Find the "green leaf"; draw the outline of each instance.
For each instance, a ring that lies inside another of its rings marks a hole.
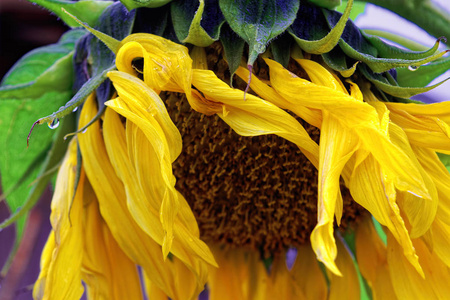
[[[252,0],[219,0],[220,9],[231,28],[236,33],[249,44],[249,52],[248,65],[252,66],[258,55],[264,52],[268,43],[287,29],[294,21],[297,15],[299,8],[299,0],[286,1],[276,0],[266,0],[262,1]]]
[[[445,57],[447,58],[442,58],[420,67],[416,69],[405,68],[401,68],[397,69],[397,82],[402,86],[426,86],[432,81],[439,76],[450,70],[450,57]]]
[[[218,6],[218,0],[211,0],[206,2],[203,0],[191,0],[187,1],[181,0],[171,2],[171,10],[172,22],[178,39],[183,43],[189,43],[201,47],[206,47],[219,39],[220,27],[224,24],[225,20]]]
[[[75,40],[83,33],[79,30],[74,30],[63,36],[58,44],[39,48],[24,56],[8,73],[3,82],[4,86],[0,87],[0,109],[2,116],[0,120],[0,168],[3,190],[8,191],[13,187],[18,186],[8,197],[6,201],[12,213],[22,206],[30,191],[29,185],[38,173],[39,164],[35,164],[36,160],[51,145],[53,132],[45,128],[40,128],[36,137],[36,142],[27,149],[26,138],[29,126],[41,115],[48,113],[68,101],[72,95],[71,86],[73,79],[72,68],[69,62],[72,55]],[[17,239],[20,240],[25,222],[25,215],[17,222]],[[31,172],[30,165],[37,165]],[[20,95],[20,89],[25,92]],[[62,87],[67,87],[65,91]],[[29,177],[24,177],[25,173]],[[19,181],[23,182],[17,185]]]
[[[447,10],[440,7],[438,1],[422,0],[360,0],[365,2],[369,2],[387,9],[412,22],[428,32],[428,33],[437,38],[444,36],[450,38],[450,25],[449,27],[450,14]]]
[[[358,69],[362,74],[378,88],[386,93],[399,98],[409,98],[418,94],[420,94],[431,90],[445,82],[446,80],[434,85],[427,87],[404,87],[396,85],[396,83],[388,80],[389,75],[387,72],[384,77],[382,74],[377,74],[372,72],[365,67],[360,65]]]
[[[132,10],[132,9],[144,7],[153,8],[157,8],[162,6],[172,1],[173,0],[120,0],[125,6],[128,10]]]
[[[65,22],[68,26],[73,27],[79,27],[80,25],[71,18],[65,13],[61,9],[63,8],[72,14],[78,16],[82,16],[85,21],[91,26],[94,26],[104,9],[113,3],[113,1],[93,0],[70,1],[66,0],[29,0],[29,1],[37,4],[49,10],[54,13]]]
[[[437,153],[441,161],[450,173],[450,155],[443,154],[441,153]]]
[[[356,18],[365,12],[366,6],[368,4],[361,2],[358,1],[354,2],[350,13],[349,18],[350,19],[354,21],[356,20]],[[343,13],[344,13],[348,3],[348,1],[344,0],[335,10],[340,12]]]
[[[76,127],[74,114],[72,114],[61,122],[63,125],[56,129],[50,149],[45,152],[45,158],[41,164],[40,170],[36,180],[29,184],[31,188],[27,196],[21,205],[16,211],[11,214],[9,218],[3,221],[0,225],[0,230],[12,224],[29,211],[36,203],[48,185],[52,177],[56,172],[59,165],[67,149],[69,143],[63,138],[65,134],[74,131]]]
[[[321,54],[329,52],[337,45],[346,25],[353,4],[353,0],[348,1],[348,2],[344,13],[330,31],[328,24],[323,14],[324,8],[323,10],[315,6],[306,4],[302,4],[299,11],[296,19],[288,31],[294,38],[299,46],[306,52],[314,54]]]
[[[38,4],[54,13],[70,27],[79,27],[80,25],[71,18],[60,9],[63,8],[72,14],[78,16],[83,16],[84,20],[91,26],[95,25],[103,10],[113,3],[113,1],[93,0],[70,1],[68,0],[27,0],[29,1]]]

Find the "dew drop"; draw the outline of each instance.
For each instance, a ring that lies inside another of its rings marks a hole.
[[[48,127],[51,129],[55,129],[59,126],[59,122],[60,123],[58,118],[57,118],[52,121],[53,122],[48,123]]]
[[[86,127],[81,133],[83,134],[86,133],[87,129]]]
[[[409,68],[408,69],[411,71],[415,71],[420,67],[412,65],[411,65],[407,67]]]
[[[78,106],[74,108],[72,112],[76,112],[78,110]]]

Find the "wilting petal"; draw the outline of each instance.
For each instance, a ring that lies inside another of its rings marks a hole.
[[[358,162],[356,164],[350,180],[349,188],[355,201],[372,213],[372,214],[379,223],[387,227],[401,245],[403,249],[403,253],[420,274],[424,274],[418,262],[418,258],[416,254],[405,225],[404,221],[400,215],[400,211],[396,202],[396,191],[392,184],[383,183],[383,176],[378,163],[371,155],[368,157],[359,153],[357,158]]]
[[[85,230],[84,236],[85,242],[83,260],[83,269],[82,274],[83,280],[86,284],[86,290],[88,299],[142,299],[141,284],[136,264],[131,261],[125,254],[114,239],[109,229],[100,214],[98,203],[91,186],[87,183],[84,187],[84,202],[88,203],[84,210],[85,218],[84,222]]]
[[[144,58],[144,80],[147,85],[153,89],[177,92],[184,92],[190,96],[192,69],[192,61],[188,53],[188,48],[164,38],[155,35],[147,34],[133,34],[125,38],[121,43],[122,47],[119,50],[116,57],[116,65],[119,71],[123,71],[135,76],[136,72],[132,66],[134,58]]]
[[[259,299],[265,299],[267,290],[268,275],[265,267],[257,251],[249,251],[241,249],[221,249],[217,246],[212,248],[220,268],[210,270],[208,282],[210,292],[209,297],[210,300],[230,299],[240,299],[244,300]]]
[[[213,72],[202,70],[194,70],[193,79],[193,85],[202,92],[206,99],[205,100],[215,103],[220,106],[213,112],[218,114],[229,126],[239,134],[245,136],[253,136],[269,134],[276,134],[296,144],[309,159],[313,164],[317,166],[318,160],[318,149],[317,145],[309,136],[305,129],[294,118],[284,111],[270,103],[252,95],[247,95],[245,101],[243,91],[231,88],[217,77]],[[196,97],[197,101],[202,101],[204,100]]]
[[[174,280],[176,271],[169,260],[164,261],[161,251],[161,247],[142,230],[131,215],[127,206],[125,190],[123,184],[117,176],[114,169],[109,160],[105,145],[102,138],[98,120],[90,126],[85,133],[79,135],[79,143],[83,157],[83,161],[87,176],[93,188],[99,203],[100,211],[114,238],[122,249],[136,264],[141,265],[153,283],[160,288],[173,299],[193,299],[197,294],[189,294],[190,291],[180,289],[178,285]],[[97,111],[94,96],[91,95],[85,103],[80,118],[79,125],[80,129],[85,125],[96,115]],[[203,277],[190,273],[197,281],[199,289],[203,288],[204,282]]]
[[[315,109],[310,109],[306,107],[301,105],[292,99],[286,99],[282,97],[271,87],[268,84],[264,83],[255,76],[253,74],[250,84],[250,86],[254,92],[267,101],[283,109],[288,109],[290,110],[307,122],[312,125],[319,128],[321,127],[322,119],[322,111]],[[240,66],[235,73],[245,81],[248,82],[249,73],[248,69],[244,68]]]
[[[146,135],[135,125],[131,121],[127,121],[127,134],[131,138],[125,137],[125,131],[119,117],[113,110],[108,108],[106,112],[104,123],[104,135],[109,157],[120,179],[124,182],[130,209],[135,219],[146,232],[159,243],[163,243],[164,234],[159,219],[159,206],[164,193],[160,187],[164,187],[164,183],[159,176],[159,162],[152,151],[152,146],[149,142]],[[183,216],[187,221],[183,224],[180,219],[175,219],[175,238],[172,253],[181,259],[192,268],[198,264],[197,259],[215,261],[206,245],[198,238],[198,229],[195,225],[192,214],[185,199],[180,194],[176,193],[177,200],[183,208],[180,212],[189,212]],[[132,153],[134,163],[128,158],[128,153]],[[110,105],[120,111],[110,100]],[[190,228],[184,227],[189,223]],[[124,113],[131,118],[131,114]],[[121,100],[115,99],[114,103]],[[126,104],[121,102],[121,106]]]
[[[151,281],[148,277],[144,271],[142,275],[143,277],[145,287],[145,291],[147,295],[147,298],[153,300],[168,300],[168,298],[166,294]]]
[[[387,263],[387,250],[386,245],[384,245],[377,233],[370,218],[367,218],[358,225],[356,232],[356,256],[358,265],[361,273],[367,281],[371,288],[372,294],[374,300],[391,299],[396,299],[391,280]]]
[[[83,226],[82,222],[83,216],[83,191],[81,187],[77,189],[75,197],[73,195],[76,175],[77,155],[77,145],[74,138],[70,144],[62,165],[58,173],[55,191],[53,196],[51,205],[52,211],[50,218],[54,234],[49,235],[48,245],[43,253],[42,265],[44,266],[33,293],[37,299],[79,299],[83,292],[83,288],[81,284],[81,266],[83,254]],[[82,175],[79,182],[82,186],[85,177]],[[51,259],[49,256],[52,250]]]
[[[450,103],[448,101],[432,104],[394,103],[386,103],[386,104],[391,112],[391,119],[397,124],[402,127],[411,143],[418,146],[430,148],[443,153],[450,154]]]
[[[52,261],[53,253],[56,246],[55,243],[54,231],[52,230],[50,233],[41,255],[41,259],[40,266],[41,270],[38,278],[34,285],[33,292],[33,299],[44,299],[45,287],[48,274],[48,270]]]
[[[413,146],[412,148],[418,160],[424,169],[427,173],[432,179],[437,189],[439,199],[438,208],[436,215],[437,218],[444,222],[450,226],[450,174],[446,168],[442,163],[437,155],[434,151],[421,147]]]
[[[347,130],[345,130],[337,119],[329,114],[328,111],[324,111],[322,128],[320,139],[320,155],[319,174],[318,197],[318,223],[311,234],[311,244],[317,256],[318,260],[323,262],[334,274],[341,274],[334,263],[337,253],[333,231],[333,226],[336,202],[339,199],[338,194],[340,189],[340,185],[339,181],[342,170],[349,159],[358,148],[358,140]]]
[[[320,268],[314,253],[309,245],[303,245],[298,248],[297,256],[294,264],[291,270],[291,273],[294,278],[294,282],[299,288],[303,295],[309,300],[323,300],[327,299],[327,284],[323,273]]]
[[[267,285],[267,290],[264,294],[265,298],[256,298],[259,299],[286,299],[307,300],[307,299],[300,288],[294,280],[294,277],[288,269],[286,263],[285,255],[283,253],[273,260],[270,269],[270,274]]]
[[[407,137],[400,127],[395,124],[391,123],[389,129],[391,139],[397,146],[401,147],[404,151],[418,167],[424,181],[426,188],[429,191],[430,199],[425,199],[411,193],[401,192],[398,195],[397,200],[401,209],[407,216],[411,226],[409,234],[411,238],[416,238],[423,235],[430,227],[435,217],[439,201],[437,191],[434,182],[428,173],[422,168],[409,144]]]
[[[329,295],[328,300],[337,300],[341,299],[356,300],[360,299],[360,294],[359,281],[358,277],[352,257],[349,251],[340,239],[337,240],[338,254],[336,260],[336,264],[340,271],[341,269],[342,276],[338,276],[335,274],[329,274],[330,286]]]
[[[283,97],[287,99],[295,99],[299,105],[303,105],[309,108],[319,109],[323,111],[329,111],[333,116],[339,120],[346,129],[352,131],[359,137],[364,148],[371,152],[379,162],[389,179],[393,181],[398,189],[402,190],[409,191],[425,198],[429,197],[428,193],[416,165],[411,160],[403,151],[391,142],[385,132],[380,127],[380,123],[377,112],[368,104],[352,97],[345,93],[328,87],[317,85],[294,75],[285,69],[279,64],[270,60],[266,60],[270,70],[271,83],[275,90]]]
[[[414,240],[414,246],[419,256],[425,275],[423,279],[412,267],[402,254],[401,247],[392,236],[390,233],[387,233],[388,263],[393,286],[398,299],[450,299],[450,272],[448,267],[434,254],[429,251],[423,241],[419,239]]]

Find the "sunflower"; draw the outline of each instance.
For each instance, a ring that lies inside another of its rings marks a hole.
[[[438,156],[450,153],[450,102],[423,104],[401,99],[389,73],[386,64],[422,64],[442,56],[434,50],[408,61],[370,60],[355,61],[352,68],[338,68],[329,61],[330,57],[295,45],[284,64],[273,47],[252,60],[252,47],[248,51],[249,68],[245,68],[245,57],[235,68],[225,42],[187,47],[159,35],[144,33],[128,34],[120,41],[88,28],[114,52],[114,67],[103,72],[111,84],[108,94],[96,87],[80,89],[88,95],[79,112],[78,130],[69,145],[58,172],[52,203],[52,230],[42,254],[40,274],[33,291],[34,299],[80,299],[85,288],[88,299],[142,299],[145,292],[149,299],[196,299],[204,289],[210,299],[360,299],[362,294],[369,292],[373,299],[447,299],[450,295],[447,283],[450,279],[450,174]],[[346,51],[348,45],[338,49],[334,45],[328,51]],[[56,114],[36,122],[41,123],[56,119]],[[358,58],[338,52],[350,61]],[[62,109],[72,111],[74,104],[70,103]]]

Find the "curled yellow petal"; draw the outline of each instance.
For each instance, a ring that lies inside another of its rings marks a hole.
[[[129,259],[118,245],[100,214],[97,200],[92,189],[87,182],[84,188],[85,203],[89,202],[84,209],[85,216],[84,221],[85,230],[84,237],[85,241],[84,248],[82,276],[86,286],[86,291],[88,299],[142,299],[141,284],[136,264]]]
[[[77,145],[75,140],[72,140],[65,156],[57,177],[56,186],[51,205],[52,212],[50,218],[53,230],[53,234],[50,235],[45,249],[43,253],[42,263],[43,267],[35,287],[33,294],[36,299],[79,299],[83,292],[83,287],[81,283],[81,266],[83,254],[83,226],[82,222],[83,216],[83,189],[78,187],[74,198],[74,186],[76,174],[77,156]],[[84,180],[83,173],[79,182],[82,187]]]
[[[173,299],[191,299],[197,295],[206,281],[206,269],[201,265],[187,273],[194,278],[197,283],[197,293],[179,289],[175,280],[175,271],[169,260],[164,261],[161,251],[161,246],[157,243],[141,229],[132,216],[127,205],[125,189],[122,182],[117,176],[108,156],[98,121],[96,121],[89,127],[85,133],[79,134],[79,143],[82,154],[85,170],[99,203],[100,212],[117,243],[131,260],[142,267],[151,281]],[[79,124],[80,129],[87,124],[97,113],[95,98],[92,94],[85,103],[81,113]]]
[[[342,170],[349,159],[358,148],[358,141],[349,131],[343,130],[342,126],[336,118],[328,113],[328,111],[324,111],[324,116],[320,139],[319,185],[318,186],[318,223],[311,234],[311,244],[319,260],[325,264],[334,274],[341,275],[334,262],[337,255],[337,250],[335,245],[333,224],[337,199],[343,200],[338,197],[340,186],[339,181]]]

